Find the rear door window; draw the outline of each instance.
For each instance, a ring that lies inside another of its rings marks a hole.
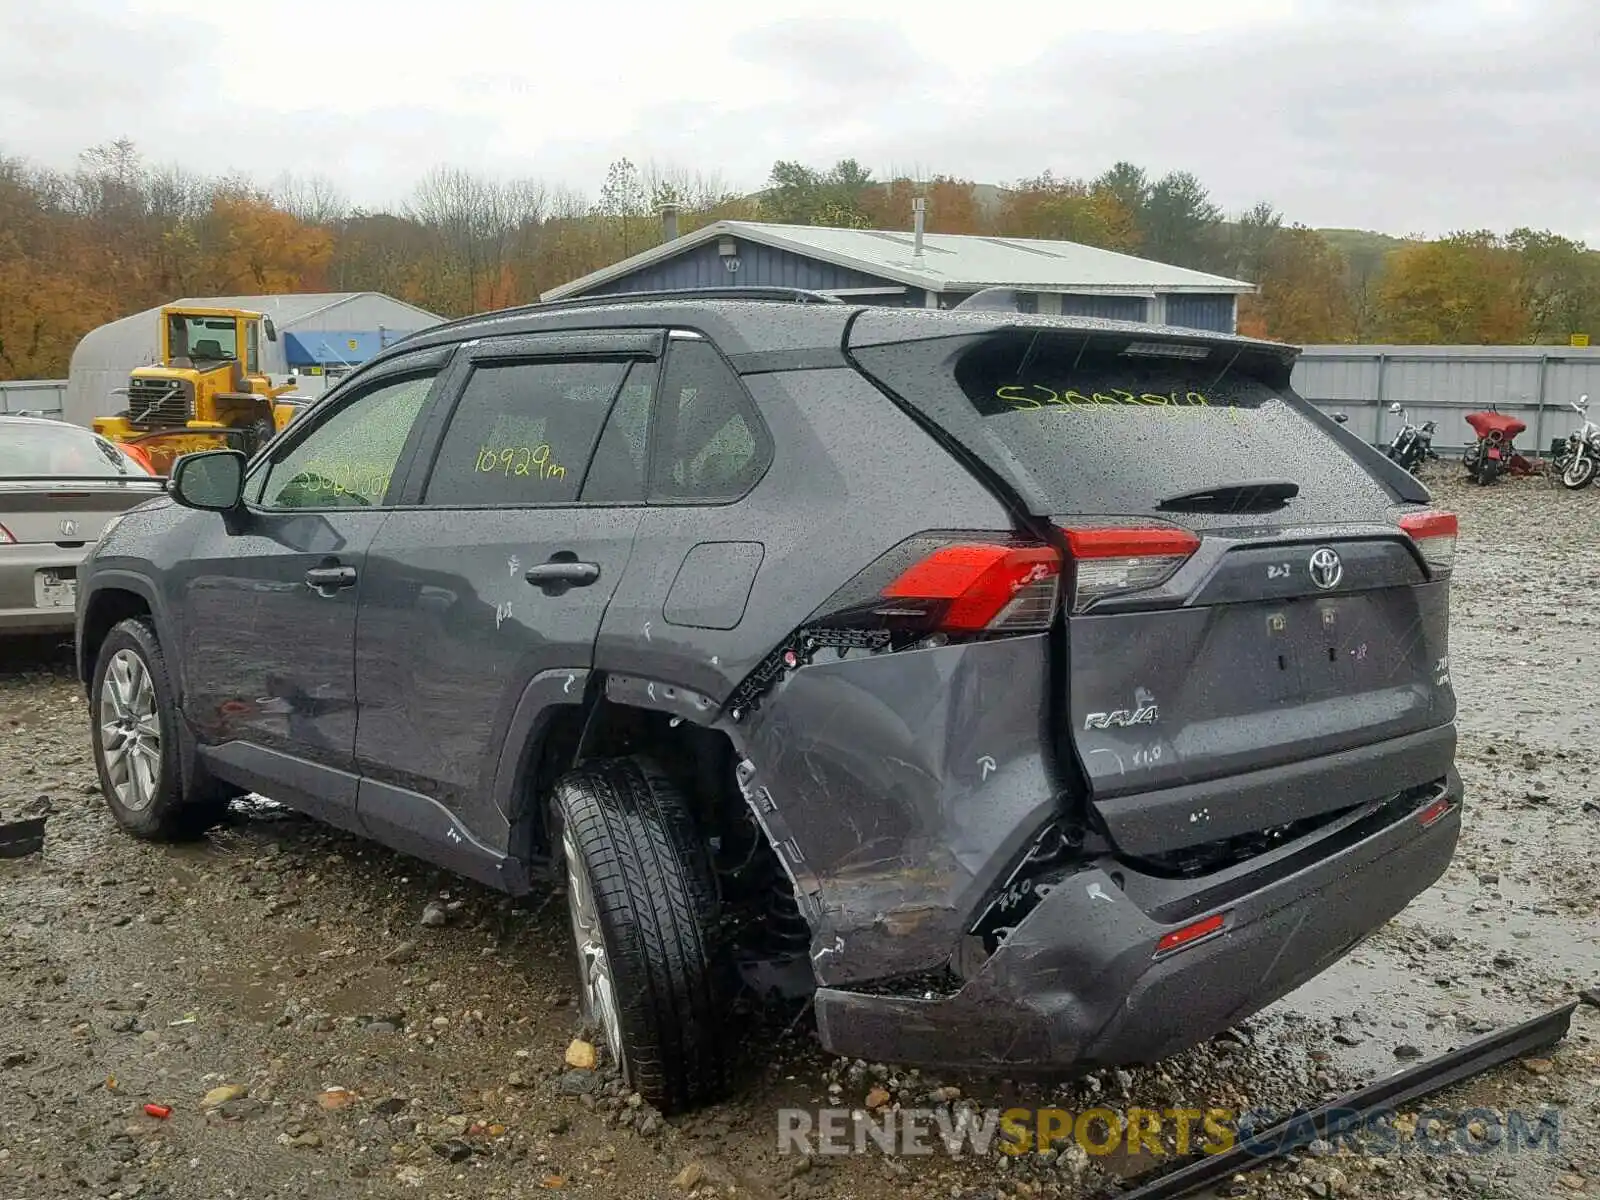
[[[573,503],[578,497],[585,472],[614,399],[629,370],[628,362],[587,359],[487,362],[474,367],[449,422],[423,496],[426,505],[486,507]]]

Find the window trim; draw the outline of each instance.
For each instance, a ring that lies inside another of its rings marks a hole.
[[[350,505],[278,507],[261,503],[261,496],[272,470],[334,416],[378,389],[432,372],[432,382],[400,452],[385,493],[380,503],[360,508],[362,512],[386,511],[396,507],[393,499],[403,491],[432,408],[438,401],[442,386],[454,375],[453,346],[446,354],[426,350],[415,356],[388,360],[382,370],[350,376],[336,389],[346,394],[326,396],[285,431],[284,443],[270,442],[262,454],[248,464],[245,482],[245,508],[253,514],[265,515],[352,512]]]
[[[384,505],[397,510],[464,511],[644,507],[644,501],[584,502],[581,497],[592,461],[634,361],[661,361],[667,340],[667,329],[629,329],[619,330],[564,330],[473,339],[460,345],[464,352],[456,359],[447,392],[434,397],[434,405],[427,421],[420,423],[424,432],[403,486],[399,502]],[[576,497],[562,500],[524,500],[496,503],[439,504],[424,502],[445,439],[473,372],[481,365],[579,360],[615,360],[626,364],[585,461]],[[656,389],[662,374],[658,368]]]

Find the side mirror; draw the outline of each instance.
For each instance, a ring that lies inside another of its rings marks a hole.
[[[277,333],[275,325],[270,316],[263,316],[263,330],[268,341],[274,343],[277,341]]]
[[[1393,402],[1389,407],[1389,413],[1399,415],[1403,410],[1402,405],[1398,402]]]
[[[230,512],[241,506],[246,459],[245,455],[233,449],[190,453],[178,458],[172,469],[168,491],[175,501],[184,506],[203,511]]]

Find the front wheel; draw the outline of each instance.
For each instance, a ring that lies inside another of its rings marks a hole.
[[[681,1111],[720,1097],[726,1076],[722,1022],[726,993],[721,980],[717,941],[718,899],[714,872],[685,800],[669,779],[648,760],[631,757],[600,761],[571,772],[557,782],[551,801],[551,838],[564,864],[584,1017],[600,1028],[627,1085],[665,1113]]]
[[[1596,472],[1597,460],[1593,454],[1581,450],[1567,461],[1562,472],[1561,479],[1562,485],[1570,490],[1579,490],[1588,486],[1593,482]]]
[[[179,721],[162,648],[149,621],[133,618],[120,622],[107,636],[96,659],[90,697],[91,742],[102,792],[115,821],[126,831],[144,839],[170,841],[195,836],[222,818],[231,795],[213,781],[197,779],[186,785],[183,775],[178,733]]]

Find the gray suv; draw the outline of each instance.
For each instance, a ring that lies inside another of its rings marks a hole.
[[[127,831],[150,839],[193,835],[247,789],[512,894],[565,882],[585,1007],[632,1087],[668,1111],[711,1100],[726,1080],[725,1012],[739,992],[813,998],[822,1043],[841,1055],[1021,1074],[1157,1059],[1224,1029],[1326,968],[1442,874],[1456,846],[1462,802],[1447,646],[1448,587],[1457,525],[1416,480],[1292,392],[1292,347],[1199,331],[987,310],[946,312],[860,306],[802,293],[728,290],[610,297],[492,313],[415,334],[359,369],[250,461],[229,450],[185,456],[165,495],[113,521],[79,576],[78,649],[104,797]]]

